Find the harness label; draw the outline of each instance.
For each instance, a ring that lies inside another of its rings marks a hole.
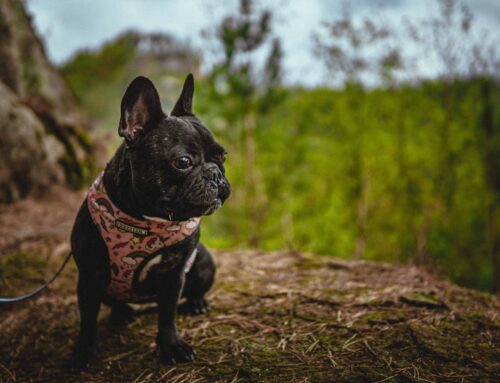
[[[143,236],[145,236],[149,235],[149,231],[146,229],[137,227],[127,224],[124,222],[120,220],[116,219],[115,224],[115,226],[119,229],[132,233]]]

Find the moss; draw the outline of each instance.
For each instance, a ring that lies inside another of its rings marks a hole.
[[[67,153],[65,153],[59,160],[60,165],[63,167],[65,174],[66,178],[66,182],[68,186],[74,189],[77,189],[81,187],[83,182],[83,172],[81,164],[72,156]]]
[[[392,310],[379,310],[368,312],[367,314],[363,315],[362,319],[370,324],[386,324],[402,322],[407,318],[407,314],[405,312],[398,309]]]
[[[403,302],[413,305],[422,307],[435,308],[444,308],[446,307],[445,303],[438,298],[432,294],[417,291],[413,291],[408,293],[401,296],[400,299]]]
[[[87,131],[80,127],[76,126],[72,128],[72,133],[77,140],[80,145],[85,152],[90,153],[92,150],[94,146],[92,139]]]
[[[67,185],[74,189],[79,189],[90,182],[95,172],[95,164],[91,154],[94,146],[88,133],[79,127],[66,124],[62,124],[58,123],[50,111],[50,106],[46,105],[45,107],[39,108],[35,108],[34,110],[43,123],[47,133],[52,135],[63,145],[65,150],[63,156],[59,159],[59,163],[63,168],[65,175]],[[81,149],[84,153],[84,159],[79,159],[76,152]]]
[[[21,74],[24,86],[28,94],[36,95],[40,95],[41,91],[42,84],[42,80],[38,71],[37,64],[33,57],[31,55],[31,46],[27,46],[23,49],[22,70]]]
[[[18,291],[18,289],[38,283],[44,280],[44,274],[48,267],[47,260],[40,257],[38,253],[21,251],[0,257],[0,284],[2,295],[12,293]]]

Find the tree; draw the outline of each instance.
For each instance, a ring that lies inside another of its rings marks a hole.
[[[393,84],[393,72],[401,67],[401,60],[399,50],[386,46],[393,33],[386,27],[378,26],[368,19],[363,20],[361,24],[354,23],[349,8],[345,7],[341,18],[324,24],[328,36],[326,40],[317,34],[313,36],[315,43],[315,53],[324,60],[333,84],[344,86],[347,93],[351,96],[350,101],[352,108],[359,111],[354,117],[353,128],[350,132],[350,168],[348,172],[353,180],[350,195],[349,202],[353,207],[353,219],[357,224],[356,244],[353,256],[358,259],[364,256],[366,248],[366,232],[369,209],[368,195],[370,187],[370,178],[366,171],[363,155],[364,151],[364,131],[365,121],[363,121],[364,85],[376,81],[377,74],[385,84]]]
[[[281,65],[282,51],[279,39],[273,38],[271,29],[272,13],[266,9],[258,11],[252,0],[240,0],[239,14],[224,17],[211,36],[222,55],[212,69],[209,78],[212,91],[211,95],[221,107],[217,113],[224,118],[230,145],[231,163],[235,171],[233,181],[237,186],[233,192],[233,206],[241,206],[244,218],[232,223],[246,244],[254,247],[258,246],[260,225],[266,217],[267,194],[262,175],[257,165],[257,154],[255,138],[255,132],[259,127],[258,112],[269,111],[278,97],[277,92],[281,79]],[[269,50],[265,64],[260,68],[256,61],[255,54],[265,48]]]
[[[494,86],[500,79],[500,52],[498,48],[500,36],[491,35],[489,31],[478,31],[473,22],[473,14],[466,5],[454,0],[440,0],[440,14],[436,17],[432,17],[419,28],[410,25],[411,34],[414,40],[419,43],[435,56],[441,67],[439,78],[449,85],[443,88],[442,101],[447,114],[441,129],[441,145],[442,149],[441,170],[441,193],[447,208],[451,208],[455,184],[454,161],[457,155],[449,146],[452,134],[450,126],[456,119],[456,103],[463,93],[463,80],[472,80],[478,82],[479,86],[478,96],[483,107],[482,115],[477,136],[479,146],[483,152],[485,183],[488,189],[487,208],[487,234],[493,273],[493,291],[500,291],[500,178],[498,158],[500,158],[500,131],[499,122],[494,115]]]
[[[398,109],[385,124],[393,129],[396,151],[394,162],[398,167],[398,178],[391,193],[397,205],[395,211],[405,212],[400,223],[412,228],[414,233],[415,253],[422,262],[429,263],[428,255],[436,256],[445,247],[454,249],[453,257],[460,257],[463,251],[482,253],[482,232],[478,228],[475,241],[460,239],[468,235],[466,225],[485,223],[493,273],[494,289],[498,289],[500,271],[499,186],[500,182],[496,158],[500,157],[498,117],[494,111],[500,68],[500,59],[497,47],[499,39],[486,31],[478,30],[473,22],[473,14],[465,5],[453,0],[440,0],[438,11],[417,22],[406,20],[398,26],[376,23],[367,19],[357,23],[347,11],[340,19],[325,23],[326,35],[315,35],[316,53],[324,62],[335,85],[344,84],[346,90],[353,84],[399,88],[401,99]],[[432,186],[432,192],[426,191],[425,179],[416,177],[411,164],[411,141],[419,132],[408,129],[407,116],[422,116],[410,90],[411,86],[423,88],[427,100],[438,100],[440,105],[435,117],[431,117],[432,110],[426,110],[428,118],[437,121],[427,134],[428,140],[427,147],[433,148],[429,163],[434,163]],[[465,220],[465,200],[459,189],[467,157],[478,153],[483,159],[484,186],[487,190],[486,208],[482,218],[479,212],[468,224]],[[358,242],[363,243],[362,235],[369,223],[359,219],[369,209],[363,209],[365,199],[362,192],[354,195],[358,213]],[[469,129],[472,104],[470,98],[473,93],[478,97],[473,101],[482,107],[481,117],[474,129]],[[355,163],[368,164],[361,159],[368,154],[362,145],[356,145],[351,152]],[[430,61],[437,65],[439,72],[436,79],[426,78],[425,67]],[[400,36],[413,43],[417,53],[413,56],[401,43]],[[363,185],[363,171],[355,171],[358,188]],[[354,134],[361,143],[364,133],[361,129]],[[458,226],[455,217],[463,218]],[[360,101],[361,93],[353,96]],[[362,123],[360,118],[359,126],[370,126]],[[375,218],[368,213],[368,220]],[[474,131],[472,136],[467,133]]]

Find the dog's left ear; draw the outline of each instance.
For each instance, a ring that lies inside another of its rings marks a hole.
[[[192,74],[190,73],[185,80],[183,88],[180,96],[171,113],[171,116],[177,116],[175,117],[186,116],[193,116],[192,109],[192,102],[194,91],[194,79]]]
[[[158,93],[152,82],[147,77],[139,76],[132,81],[128,87],[122,99],[121,106],[121,114],[119,126],[119,135],[125,138],[127,145],[136,142],[137,138],[151,128],[153,124],[165,116],[162,110]]]

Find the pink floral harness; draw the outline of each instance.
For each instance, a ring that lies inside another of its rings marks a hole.
[[[102,179],[103,173],[101,173],[92,184],[87,197],[88,207],[92,218],[108,248],[111,273],[111,279],[107,292],[114,298],[131,302],[139,302],[144,299],[134,293],[134,283],[144,280],[150,268],[161,261],[161,256],[158,250],[175,245],[194,234],[199,229],[200,217],[191,218],[186,221],[171,221],[160,219],[139,219],[131,217],[116,207],[107,194]],[[196,249],[187,260],[184,271],[187,273],[193,265],[196,255]]]

